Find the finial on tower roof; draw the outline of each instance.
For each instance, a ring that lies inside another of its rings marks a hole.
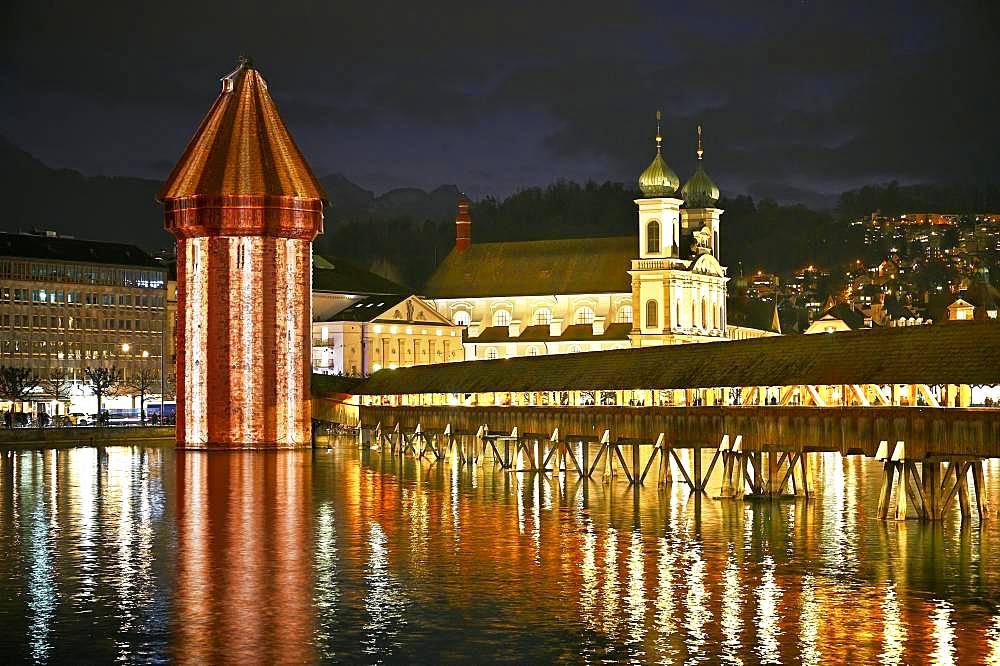
[[[254,66],[252,58],[246,55],[240,55],[238,61],[239,64],[247,69],[253,69]]]
[[[656,114],[656,134],[655,138],[657,151],[658,155],[661,151],[661,147],[662,139],[660,128],[660,123],[662,116],[661,111],[657,109]]]
[[[703,133],[702,126],[699,124],[697,127],[697,158],[699,161],[702,160],[704,151],[703,148]]]

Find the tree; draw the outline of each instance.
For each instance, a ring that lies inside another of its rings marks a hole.
[[[3,366],[0,370],[0,398],[16,403],[24,402],[28,397],[39,385],[38,379],[30,369]]]
[[[159,384],[159,372],[151,368],[141,368],[133,373],[127,384],[127,386],[136,392],[140,398],[140,415],[142,424],[145,425],[145,405],[146,397],[154,388],[158,388]]]
[[[63,369],[57,369],[50,372],[48,378],[41,382],[43,389],[57,401],[65,401],[69,399],[72,382],[71,380]]]
[[[100,421],[102,410],[102,397],[117,390],[122,384],[122,378],[121,373],[116,367],[106,368],[93,368],[87,367],[84,372],[86,381],[97,398],[97,403],[98,421]]]

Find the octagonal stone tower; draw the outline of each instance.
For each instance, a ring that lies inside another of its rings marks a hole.
[[[222,79],[222,90],[156,198],[165,205],[165,227],[176,238],[178,316],[176,334],[177,448],[286,448],[311,444],[310,378],[312,241],[322,230],[326,196],[288,132],[270,96],[265,82],[248,58],[241,58],[237,69]]]

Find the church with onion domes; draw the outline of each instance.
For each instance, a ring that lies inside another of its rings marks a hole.
[[[704,170],[702,128],[697,127],[697,168],[684,185],[664,159],[658,112],[654,159],[638,178],[636,234],[622,237],[476,243],[474,220],[470,218],[468,202],[462,199],[456,223],[456,244],[425,284],[422,293],[446,319],[465,328],[465,359],[492,359],[713,341],[773,335],[770,331],[727,325],[726,298],[728,276],[719,261],[720,227],[719,189]]]

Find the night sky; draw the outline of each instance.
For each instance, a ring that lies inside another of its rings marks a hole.
[[[399,186],[431,187],[453,182],[475,197],[566,179],[632,182],[653,156],[654,110],[664,108],[664,156],[684,180],[692,172],[696,124],[705,125],[707,170],[726,192],[785,198],[799,189],[830,194],[875,181],[995,183],[1000,162],[998,2],[845,1],[799,2],[494,2],[325,2],[318,0],[130,3],[14,1],[3,8],[0,133],[53,167],[69,167],[86,173],[164,179],[218,92],[218,79],[233,68],[240,53],[253,56],[296,139],[319,176],[337,172],[378,193]]]

